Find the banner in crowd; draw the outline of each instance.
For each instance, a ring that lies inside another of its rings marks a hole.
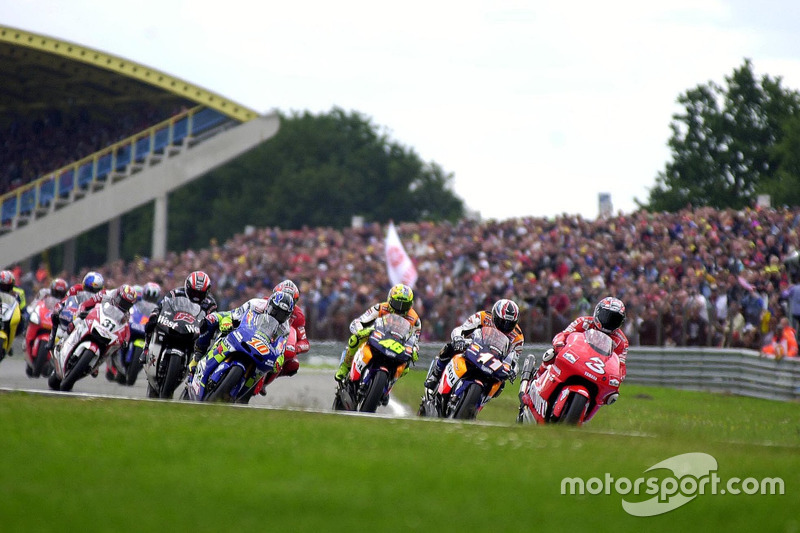
[[[393,222],[390,222],[387,231],[385,246],[386,260],[388,276],[392,285],[403,283],[413,288],[417,278],[417,272],[413,263],[403,247],[403,246]]]

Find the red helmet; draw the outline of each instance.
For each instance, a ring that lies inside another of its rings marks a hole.
[[[59,299],[63,299],[65,297],[69,287],[67,281],[61,278],[56,278],[51,281],[50,287],[50,295]]]
[[[286,279],[277,284],[273,289],[273,293],[278,292],[283,292],[287,293],[291,295],[295,303],[300,299],[300,293],[298,288],[294,282],[288,279]]]
[[[599,325],[602,332],[610,333],[619,328],[624,322],[626,315],[624,303],[619,299],[612,297],[604,297],[597,305],[594,312],[594,319]]]
[[[120,309],[124,312],[128,312],[137,300],[137,295],[132,286],[125,284],[117,289],[116,293],[112,299],[112,304]]]
[[[4,270],[0,272],[0,291],[5,292],[11,292],[15,285],[16,280],[14,274],[9,270]]]
[[[197,303],[201,303],[206,296],[211,284],[209,276],[204,271],[194,271],[185,279],[185,288],[187,296],[193,301]]]

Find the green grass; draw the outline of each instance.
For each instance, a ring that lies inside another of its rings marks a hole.
[[[796,531],[800,498],[800,415],[797,404],[624,385],[620,401],[602,410],[591,423],[579,429],[515,425],[516,387],[512,386],[478,415],[479,424],[410,418],[398,419],[214,406],[9,393],[0,395],[0,528],[5,531],[209,531],[256,529],[272,531],[579,531]],[[621,508],[621,495],[561,495],[562,478],[642,477],[650,466],[669,457],[688,452],[704,452],[717,458],[719,477],[783,477],[785,495],[703,495],[670,513],[648,518],[631,517]],[[399,382],[393,395],[416,409],[425,373],[414,371]]]

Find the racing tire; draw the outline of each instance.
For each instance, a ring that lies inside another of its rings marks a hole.
[[[54,371],[49,377],[48,380],[48,384],[49,388],[53,390],[60,391],[60,388],[61,380],[59,379]]]
[[[35,357],[33,361],[32,373],[32,377],[40,377],[45,367],[48,360],[49,355],[49,351],[46,343],[40,341],[37,348],[37,352]]]
[[[580,394],[573,394],[572,398],[564,413],[559,420],[564,424],[571,425],[578,425],[582,422],[588,400],[586,397]]]
[[[159,397],[163,399],[172,399],[176,388],[177,388],[180,383],[185,364],[183,359],[179,354],[171,354],[168,361],[164,379],[159,392]]]
[[[126,373],[124,385],[133,386],[135,383],[139,374],[143,367],[143,363],[139,359],[143,349],[139,347],[134,347],[131,361]]]
[[[360,412],[374,413],[378,406],[386,388],[389,378],[388,373],[384,370],[377,370],[372,378],[364,399],[359,409]]]
[[[475,419],[477,415],[477,409],[482,393],[482,387],[476,383],[471,383],[462,396],[460,401],[454,410],[452,418],[466,420]]]
[[[76,363],[65,374],[60,386],[60,391],[67,392],[71,391],[76,381],[88,374],[91,361],[95,356],[93,352],[87,349],[83,349]]]
[[[151,386],[148,380],[146,394],[147,399],[148,398],[159,398],[159,394],[157,390]]]
[[[237,365],[233,365],[223,378],[216,388],[210,393],[206,400],[208,402],[222,402],[231,403],[233,400],[230,395],[231,390],[241,381],[244,375],[244,369]]]

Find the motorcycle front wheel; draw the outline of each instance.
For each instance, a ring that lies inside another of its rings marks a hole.
[[[48,352],[47,345],[45,341],[40,341],[38,345],[37,352],[33,363],[33,367],[32,371],[33,377],[38,377],[42,374],[48,360]]]
[[[580,394],[574,394],[565,413],[561,416],[560,421],[565,424],[572,425],[576,425],[581,422],[585,412],[588,399],[584,396]]]
[[[174,354],[169,356],[169,358],[165,375],[159,394],[160,398],[165,399],[172,399],[175,391],[180,382],[185,364],[183,359],[180,355]]]
[[[206,399],[207,402],[226,402],[230,403],[233,400],[230,395],[230,391],[239,383],[244,375],[244,369],[238,366],[233,365],[219,384]]]
[[[359,411],[374,413],[376,410],[381,399],[382,398],[389,379],[388,374],[385,370],[377,370],[373,375],[366,394]]]
[[[89,370],[91,361],[95,355],[91,350],[83,349],[74,365],[66,373],[60,385],[60,390],[66,392],[71,391],[76,381],[86,375]]]
[[[135,347],[133,350],[132,357],[126,373],[126,385],[130,386],[134,385],[139,374],[143,366],[142,362],[140,362],[139,358],[143,350],[143,349],[139,347]]]
[[[481,385],[472,382],[462,396],[460,401],[454,410],[452,418],[457,419],[474,419],[477,415],[477,407],[480,401],[482,390]]]

